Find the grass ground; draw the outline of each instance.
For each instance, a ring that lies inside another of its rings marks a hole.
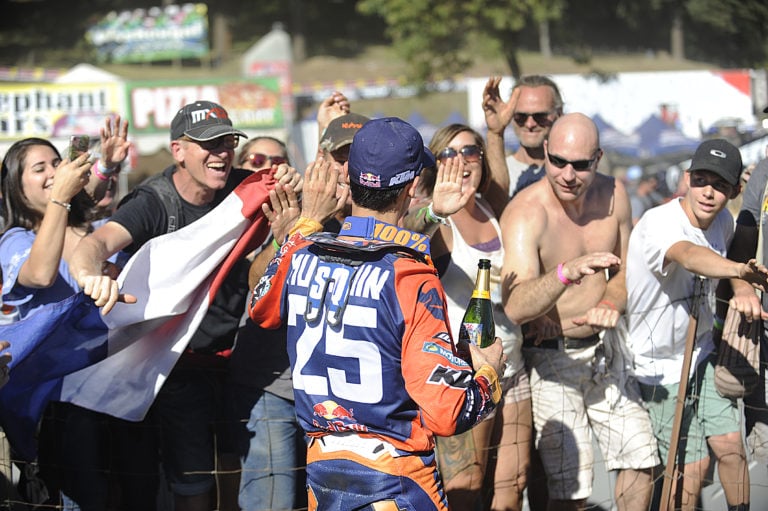
[[[371,46],[362,51],[356,58],[342,58],[324,55],[311,57],[301,62],[294,62],[293,72],[295,81],[299,83],[326,82],[341,80],[392,78],[404,76],[406,69],[405,63],[395,55],[388,46]],[[538,53],[520,51],[519,58],[524,73],[611,73],[631,71],[652,71],[698,69],[713,67],[707,63],[674,60],[665,54],[617,54],[595,55],[589,63],[581,64],[569,57],[556,55],[546,58]],[[218,76],[237,76],[240,72],[240,56],[234,53],[218,66],[196,65],[175,66],[163,65],[104,65],[104,69],[130,79],[148,79],[210,76],[211,72]],[[479,54],[477,61],[466,71],[465,76],[486,76],[490,74],[509,74],[503,59]]]

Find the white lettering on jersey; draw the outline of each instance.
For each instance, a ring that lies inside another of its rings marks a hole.
[[[296,254],[292,257],[291,266],[287,280],[288,285],[295,286],[308,289],[308,296],[313,299],[318,300],[322,297],[322,293],[328,280],[334,280],[329,285],[326,299],[330,299],[331,303],[338,305],[344,301],[343,293],[354,270],[352,267],[335,267],[331,275],[331,267],[320,264],[318,258],[313,254]],[[365,299],[378,301],[392,271],[365,264],[360,270],[350,288],[349,292],[351,296]]]

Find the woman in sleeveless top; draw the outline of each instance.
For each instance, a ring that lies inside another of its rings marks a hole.
[[[502,211],[505,204],[490,204],[483,197],[490,184],[491,172],[484,156],[485,150],[482,136],[465,125],[453,124],[436,131],[429,147],[441,165],[450,158],[460,158],[464,165],[462,188],[474,187],[476,192],[462,209],[452,214],[433,236],[431,243],[433,257],[446,293],[453,338],[457,340],[462,318],[472,293],[479,258],[491,259],[491,292],[497,336],[502,338],[508,365],[502,379],[505,396],[494,415],[467,433],[451,437],[437,438],[437,453],[450,505],[455,509],[472,509],[480,497],[484,502],[483,509],[488,509],[488,499],[492,496],[490,509],[521,509],[523,490],[525,486],[531,436],[531,415],[530,390],[520,350],[521,336],[519,328],[506,317],[501,304],[500,271],[503,259],[501,232],[494,211]],[[435,188],[437,175],[426,170],[422,175],[423,192],[430,196]]]

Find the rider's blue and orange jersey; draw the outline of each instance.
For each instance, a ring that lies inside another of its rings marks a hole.
[[[311,436],[321,436],[330,432],[351,432],[385,439],[401,450],[411,452],[431,451],[434,446],[433,434],[447,436],[466,431],[485,417],[493,408],[492,387],[499,384],[493,370],[476,374],[466,362],[457,356],[450,336],[443,289],[433,266],[425,259],[389,244],[384,249],[381,240],[416,240],[420,249],[428,248],[428,241],[419,235],[370,218],[348,217],[338,239],[331,235],[293,236],[281,249],[254,290],[249,306],[249,317],[266,329],[286,325],[297,415],[302,428]]]

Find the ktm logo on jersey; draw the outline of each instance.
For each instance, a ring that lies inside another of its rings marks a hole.
[[[437,384],[464,389],[469,387],[472,377],[471,372],[464,370],[460,370],[440,365],[435,368],[431,374],[427,382],[431,384]]]
[[[445,320],[444,309],[444,303],[436,288],[432,288],[424,292],[420,292],[418,299],[419,303],[424,305],[434,318],[443,321]]]

